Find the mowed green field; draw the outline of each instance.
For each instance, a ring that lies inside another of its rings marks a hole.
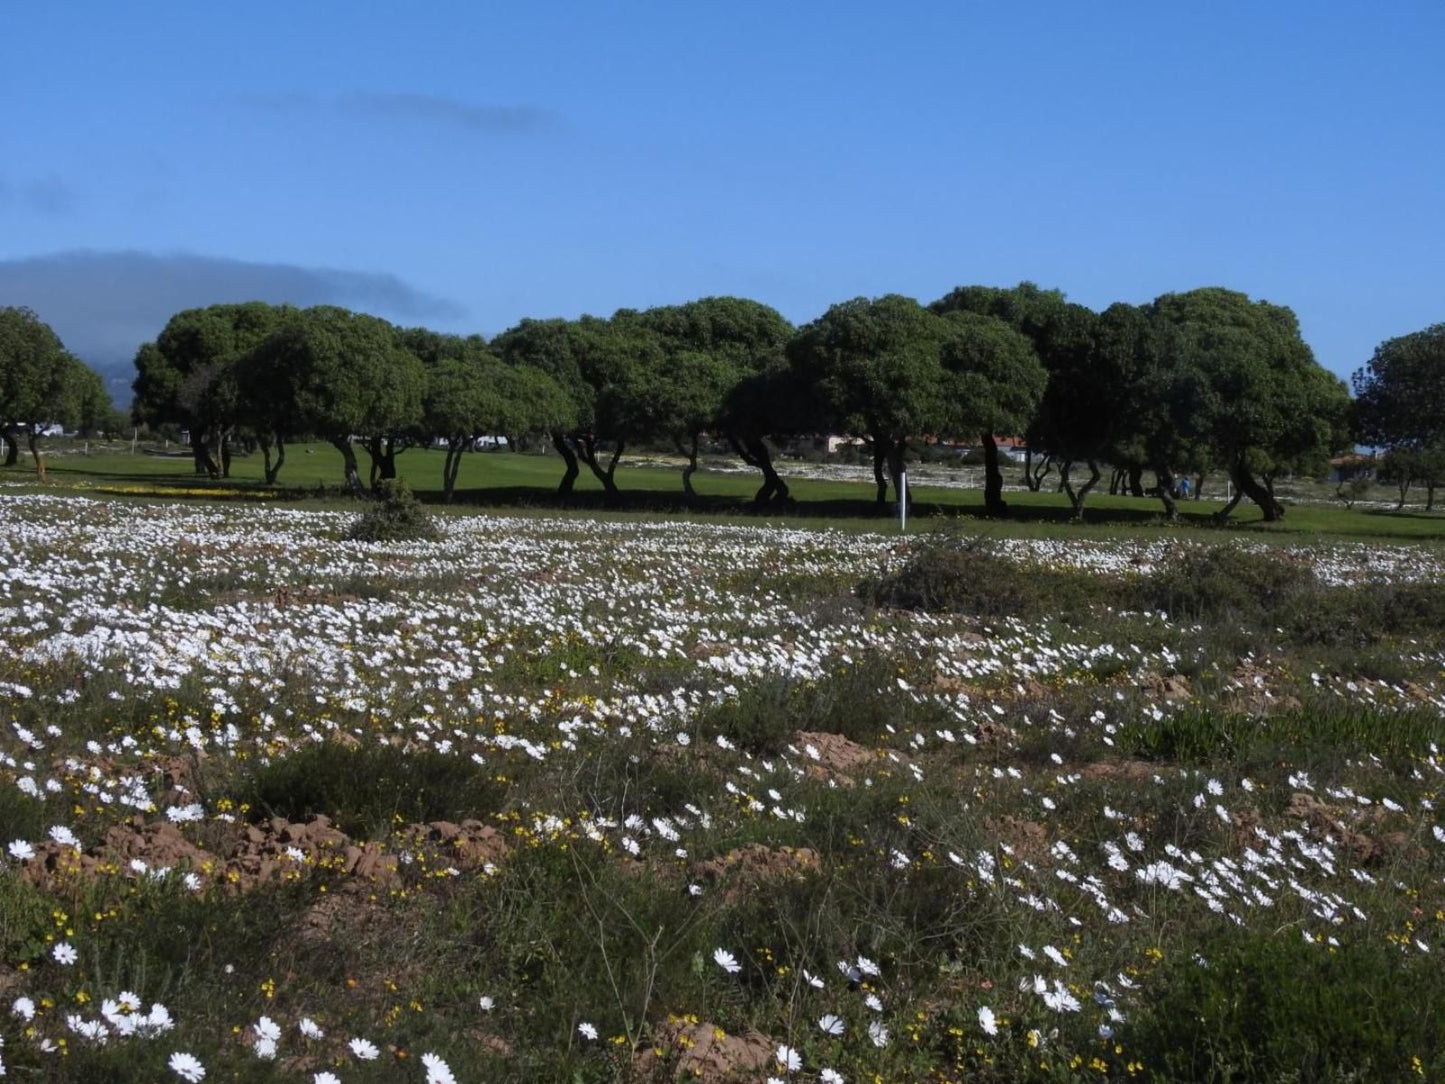
[[[620,512],[626,514],[744,515],[772,522],[877,530],[885,523],[874,511],[872,482],[827,480],[798,476],[816,469],[812,465],[779,461],[779,471],[788,482],[796,505],[785,512],[774,508],[760,514],[748,504],[761,481],[756,473],[701,468],[693,478],[700,500],[690,508],[684,501],[678,467],[619,465],[617,481],[624,494],[622,509],[606,509],[601,484],[583,467],[570,499],[556,497],[563,464],[557,456],[486,452],[464,456],[453,506]],[[291,446],[277,488],[263,485],[261,456],[236,456],[230,479],[217,482],[195,475],[189,458],[130,452],[124,445],[57,445],[47,455],[49,484],[98,490],[108,495],[159,498],[332,502],[343,498],[341,458],[329,444]],[[1096,490],[1089,499],[1083,524],[1072,522],[1067,497],[1054,491],[1007,493],[1013,516],[988,528],[1022,535],[1114,534],[1140,527],[1159,529],[1212,528],[1219,500],[1182,501],[1179,528],[1164,524],[1158,499],[1115,496]],[[1263,525],[1258,509],[1244,501],[1231,520],[1233,528],[1293,538],[1313,534],[1385,539],[1445,540],[1445,511],[1332,506],[1325,504],[1295,504],[1281,524]],[[945,518],[984,516],[981,490],[916,485],[913,529],[923,529]],[[439,501],[444,453],[436,449],[410,449],[397,458],[399,473],[425,501]],[[0,481],[26,485],[35,480],[31,462],[25,457],[16,467],[0,469]],[[368,465],[364,452],[358,454],[364,474]]]

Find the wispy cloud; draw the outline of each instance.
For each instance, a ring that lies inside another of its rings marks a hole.
[[[17,203],[22,209],[54,217],[61,217],[73,213],[77,208],[79,201],[78,194],[74,187],[57,174],[50,173],[41,177],[13,182],[0,176],[0,210],[13,203]]]
[[[520,135],[536,133],[560,127],[562,119],[555,112],[535,105],[474,103],[435,94],[355,91],[332,96],[320,96],[303,92],[292,92],[239,95],[234,102],[247,108],[279,112],[306,112],[323,111],[364,120],[377,120],[440,126],[482,135]]]
[[[217,303],[256,300],[299,305],[338,304],[405,322],[456,319],[466,311],[453,301],[416,289],[393,275],[182,254],[160,254],[136,251],[108,252],[76,251],[0,261],[0,305],[28,305],[54,328],[69,348],[99,367],[128,363],[140,343],[153,338],[176,311]]]

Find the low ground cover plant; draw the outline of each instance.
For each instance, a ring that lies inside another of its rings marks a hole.
[[[435,540],[347,544],[348,513],[130,504],[1,494],[0,601],[7,647],[0,660],[0,1060],[15,1080],[636,1081],[1401,1080],[1445,1077],[1433,985],[1445,943],[1445,654],[1438,550],[1319,542],[1265,552],[1226,540],[945,538],[901,548],[896,537],[726,525],[456,516]]]

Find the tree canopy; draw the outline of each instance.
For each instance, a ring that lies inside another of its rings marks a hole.
[[[39,442],[50,424],[92,426],[108,413],[110,405],[101,377],[67,350],[53,329],[27,307],[0,307],[0,432],[5,440],[7,465],[14,465],[18,452],[17,438],[24,435],[34,460],[37,474],[43,477],[45,469]]]

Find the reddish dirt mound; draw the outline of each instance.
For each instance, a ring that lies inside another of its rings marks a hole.
[[[1139,760],[1105,761],[1092,762],[1081,766],[1078,770],[1083,779],[1090,781],[1111,780],[1120,780],[1131,783],[1148,782],[1159,771],[1158,766]]]
[[[770,849],[760,843],[730,851],[722,856],[698,863],[694,868],[694,877],[704,883],[724,883],[724,899],[732,902],[760,884],[785,879],[798,879],[821,868],[819,855],[811,849],[784,847]]]
[[[1147,672],[1139,676],[1137,684],[1139,690],[1147,695],[1168,701],[1188,700],[1193,694],[1188,678],[1181,675],[1163,675],[1152,672]]]
[[[1288,816],[1304,821],[1316,837],[1329,840],[1344,848],[1353,862],[1361,864],[1382,860],[1412,847],[1409,835],[1405,832],[1395,831],[1373,835],[1358,829],[1362,821],[1380,821],[1385,812],[1377,807],[1365,810],[1331,805],[1308,793],[1295,791],[1286,810]]]
[[[880,754],[836,733],[797,731],[792,736],[793,744],[802,756],[806,772],[810,777],[825,780],[834,780],[844,785],[853,785],[856,776],[864,776],[879,762]]]
[[[218,878],[235,891],[244,891],[261,884],[319,869],[378,885],[393,886],[400,878],[401,858],[390,845],[375,841],[358,843],[334,826],[327,816],[318,816],[305,823],[292,823],[283,818],[230,828],[231,838],[210,852],[188,840],[177,825],[166,822],[149,822],[138,816],[109,829],[102,844],[90,855],[47,839],[35,845],[36,856],[23,866],[24,876],[36,884],[60,877],[105,873],[140,874],[148,871],[171,870]],[[405,850],[436,861],[427,863],[471,871],[502,859],[508,848],[503,834],[480,821],[469,820],[460,823],[442,822],[406,826],[398,834]]]
[[[1049,835],[1044,827],[1039,823],[1009,815],[995,819],[985,819],[985,828],[997,835],[1001,842],[1008,845],[1016,858],[1032,861],[1046,858],[1050,851]]]
[[[672,1080],[697,1081],[713,1084],[744,1080],[756,1080],[772,1059],[774,1044],[766,1035],[751,1030],[740,1036],[729,1035],[712,1023],[697,1021],[695,1017],[682,1018],[670,1016],[659,1028],[655,1043],[635,1056],[634,1065],[637,1077],[644,1080]]]
[[[495,828],[475,819],[468,819],[458,823],[442,821],[410,826],[402,832],[402,837],[417,847],[432,851],[447,857],[460,869],[469,870],[502,860],[507,850],[506,838]]]

